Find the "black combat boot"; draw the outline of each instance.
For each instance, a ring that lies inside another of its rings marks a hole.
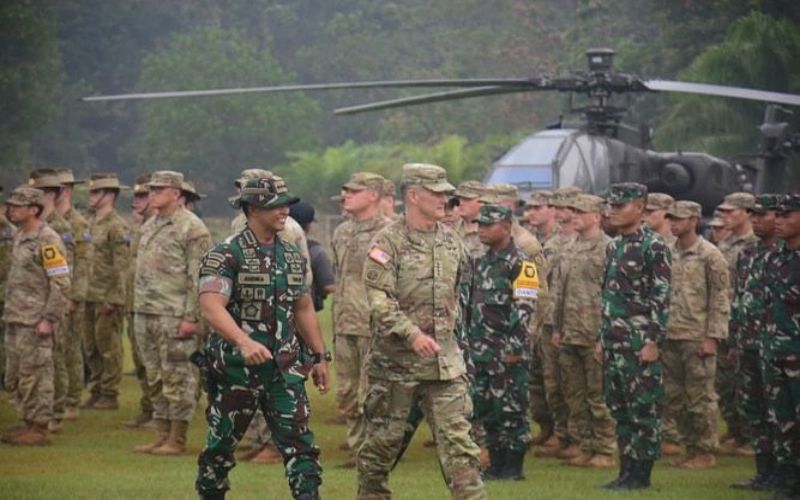
[[[607,489],[617,489],[615,488],[629,479],[630,473],[630,468],[632,460],[627,456],[621,454],[619,462],[619,472],[618,477],[614,480],[608,483],[601,486],[602,488]]]
[[[296,496],[294,500],[320,500],[319,490],[316,487],[315,489],[303,492]]]
[[[653,464],[653,460],[634,460],[630,459],[629,474],[627,478],[623,480],[615,486],[608,488],[617,491],[621,491],[645,489],[650,487],[650,477]]]
[[[524,480],[523,468],[525,456],[525,451],[507,451],[505,458],[505,465],[501,474],[503,479],[508,479],[517,481]]]
[[[226,492],[224,491],[210,491],[208,492],[199,492],[198,495],[199,500],[224,500]]]
[[[773,454],[759,454],[755,455],[756,474],[752,479],[730,485],[734,489],[761,490],[767,490],[772,488],[772,484],[775,465],[775,460]]]
[[[775,493],[772,500],[779,500],[796,499],[800,498],[800,479],[797,478],[797,474],[800,473],[800,468],[790,465],[779,464],[776,468],[775,482],[774,485]]]
[[[482,474],[482,480],[496,480],[503,479],[503,474],[506,464],[506,452],[501,448],[492,448],[488,448],[490,461],[490,465]]]

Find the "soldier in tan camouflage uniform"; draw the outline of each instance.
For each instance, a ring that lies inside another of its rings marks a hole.
[[[199,262],[212,243],[208,229],[191,213],[180,207],[179,200],[184,175],[170,171],[160,171],[152,174],[149,186],[149,203],[157,214],[143,224],[138,246],[134,284],[134,327],[139,354],[145,367],[148,389],[153,405],[153,418],[157,428],[157,437],[153,442],[135,447],[136,452],[164,455],[178,455],[185,452],[188,426],[197,403],[196,394],[199,377],[188,358],[197,347],[196,335],[200,318],[197,299]]]
[[[755,454],[750,446],[745,425],[738,411],[739,405],[736,394],[736,365],[728,356],[728,343],[722,343],[719,347],[715,387],[718,395],[720,412],[727,425],[728,433],[720,438],[721,450],[731,454],[750,456]],[[720,211],[726,229],[730,231],[730,235],[722,242],[717,245],[727,261],[730,281],[729,297],[732,301],[737,277],[736,267],[739,255],[746,248],[751,249],[757,244],[758,239],[753,232],[748,212],[755,204],[755,197],[751,193],[740,192],[727,195],[721,205],[716,208]]]
[[[396,218],[397,215],[395,211],[396,205],[396,188],[394,182],[386,178],[384,181],[380,204],[382,216],[392,220]]]
[[[677,238],[672,234],[670,225],[667,219],[667,210],[671,207],[675,200],[672,196],[662,193],[649,193],[647,199],[647,204],[645,210],[644,221],[650,228],[664,239],[665,243],[671,246],[674,245]]]
[[[334,349],[337,373],[337,398],[340,412],[347,417],[347,445],[350,450],[356,451],[363,441],[365,423],[360,403],[365,390],[362,372],[370,340],[369,306],[362,278],[363,267],[366,260],[370,242],[376,233],[392,222],[381,213],[379,203],[381,198],[384,178],[377,174],[366,172],[354,173],[344,187],[344,208],[351,217],[336,228],[331,242],[335,274],[337,278],[335,295],[336,305],[333,318],[334,334]],[[350,462],[355,466],[355,459]]]
[[[10,267],[14,235],[16,228],[6,217],[6,211],[5,198],[2,187],[0,185],[0,311],[2,311],[5,301],[5,293],[6,283]],[[5,324],[0,320],[0,388],[4,387],[5,359],[4,334]]]
[[[725,228],[725,224],[722,218],[721,212],[715,210],[712,218],[708,225],[710,229],[710,236],[709,240],[715,245],[718,246],[730,235],[730,231]]]
[[[86,181],[76,181],[70,168],[58,168],[56,172],[61,183],[61,191],[56,202],[56,210],[70,225],[74,243],[73,261],[70,262],[72,270],[72,282],[68,304],[68,312],[62,326],[64,339],[64,357],[67,379],[64,420],[73,420],[77,418],[84,381],[84,364],[82,350],[85,322],[85,302],[91,251],[91,235],[88,222],[84,216],[73,207],[73,191],[75,185],[84,183]]]
[[[17,445],[48,445],[49,424],[53,418],[54,376],[53,352],[54,346],[54,334],[66,311],[66,293],[70,285],[70,269],[65,255],[66,250],[59,235],[40,218],[43,207],[43,191],[26,186],[15,189],[7,202],[9,219],[20,227],[14,238],[12,260],[7,282],[7,291],[2,320],[6,326],[5,344],[7,359],[5,383],[25,425],[6,434],[2,440]]]
[[[602,365],[594,357],[595,338],[600,325],[601,295],[605,265],[606,248],[611,240],[601,229],[599,221],[604,199],[590,194],[578,194],[565,201],[566,206],[574,211],[573,224],[577,233],[577,237],[572,247],[572,258],[560,260],[559,269],[554,272],[553,293],[553,326],[552,343],[559,348],[558,360],[566,402],[569,408],[569,426],[577,430],[581,454],[565,462],[569,465],[599,468],[614,467],[615,433],[614,422],[604,401],[602,392],[603,380]]]
[[[372,340],[367,366],[368,386],[364,409],[367,425],[365,440],[358,452],[358,499],[389,499],[388,475],[402,444],[409,412],[418,403],[429,421],[434,422],[438,454],[443,473],[454,499],[483,499],[486,495],[479,473],[479,447],[471,440],[469,418],[472,412],[467,384],[465,361],[455,333],[457,322],[462,321],[458,312],[460,280],[469,265],[462,243],[455,232],[438,222],[443,216],[447,197],[455,188],[447,182],[445,169],[421,163],[403,166],[402,187],[406,215],[379,232],[371,243],[363,274],[371,310]]]
[[[90,373],[88,384],[90,396],[81,408],[100,410],[116,410],[119,406],[118,397],[122,371],[122,348],[121,339],[124,317],[126,271],[129,264],[129,251],[130,235],[128,223],[119,215],[115,208],[116,199],[122,187],[114,173],[91,174],[89,185],[89,206],[91,242],[91,260],[86,295],[86,320],[84,350]]]
[[[672,248],[672,289],[666,337],[663,348],[662,360],[664,372],[663,381],[666,397],[664,410],[666,417],[677,423],[687,448],[687,457],[674,461],[674,465],[688,469],[704,469],[716,465],[714,454],[717,444],[716,420],[718,415],[714,382],[718,344],[724,342],[728,335],[729,291],[727,264],[719,250],[696,233],[703,210],[699,204],[691,201],[676,201],[668,211],[667,216],[677,241]],[[664,439],[675,443],[681,438],[671,429],[665,429]]]
[[[28,185],[43,191],[43,212],[41,217],[61,238],[65,246],[67,261],[71,269],[74,264],[75,239],[73,235],[71,225],[56,211],[56,203],[61,193],[61,181],[54,169],[37,169],[30,174]],[[68,333],[63,322],[54,332],[53,339],[54,385],[53,418],[50,424],[50,431],[57,434],[63,430],[62,421],[65,415],[67,393],[69,384],[69,378],[65,358],[66,346]],[[72,299],[73,295],[70,289],[67,294],[67,299]]]
[[[467,181],[459,184],[454,194],[459,200],[459,204],[456,210],[461,220],[456,227],[456,231],[462,239],[469,255],[476,258],[485,253],[485,246],[479,241],[477,223],[474,222],[478,215],[481,204],[479,200],[485,190],[485,186],[481,183],[477,181]]]

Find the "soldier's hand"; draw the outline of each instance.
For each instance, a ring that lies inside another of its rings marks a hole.
[[[423,333],[415,338],[411,346],[415,353],[419,356],[424,358],[428,358],[433,356],[440,352],[441,348],[433,338]]]
[[[177,338],[190,338],[196,333],[197,329],[197,323],[182,320],[178,328],[177,334]]]
[[[597,362],[601,364],[603,364],[603,348],[601,342],[596,342],[595,344],[594,353],[594,357]]]
[[[738,349],[734,348],[730,348],[727,353],[726,359],[729,364],[734,365],[738,364],[739,358],[739,353]]]
[[[321,362],[314,365],[311,372],[313,382],[321,394],[326,394],[329,390],[328,365],[327,361],[323,360]]]
[[[267,347],[260,343],[249,339],[239,346],[239,348],[244,358],[247,365],[259,365],[265,363],[273,358],[272,354]]]
[[[659,350],[657,344],[653,342],[647,342],[641,350],[640,355],[640,362],[643,364],[651,363],[657,361],[659,357]]]
[[[52,335],[54,327],[50,321],[43,319],[36,324],[34,331],[38,337],[48,337]]]
[[[552,335],[551,339],[551,343],[553,347],[558,348],[560,347],[561,340],[561,336],[559,332],[554,332]]]
[[[706,339],[702,341],[698,348],[698,357],[704,357],[713,356],[717,354],[717,343],[715,339]]]

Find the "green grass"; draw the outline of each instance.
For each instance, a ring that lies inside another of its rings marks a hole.
[[[203,444],[205,424],[200,408],[190,430],[190,455],[177,458],[160,458],[132,453],[132,446],[151,440],[151,432],[125,430],[119,423],[137,413],[138,386],[132,376],[124,376],[120,410],[116,412],[83,411],[77,422],[67,422],[64,433],[54,437],[52,447],[22,448],[0,445],[0,497],[17,499],[126,498],[169,499],[196,498],[193,489],[197,455]],[[654,486],[645,493],[611,494],[595,487],[614,478],[615,471],[592,471],[561,466],[557,460],[535,458],[529,455],[525,465],[527,481],[494,483],[487,484],[488,495],[494,499],[551,498],[660,498],[675,499],[758,498],[753,494],[731,490],[728,484],[752,476],[752,459],[722,458],[718,467],[709,471],[685,471],[672,469],[662,464],[656,466],[653,476]],[[322,451],[323,479],[322,496],[327,499],[352,499],[356,491],[356,474],[354,470],[336,469],[335,465],[347,457],[337,448],[344,438],[344,427],[324,425],[325,418],[334,413],[334,394],[320,396],[309,385],[312,402],[312,426]],[[449,498],[433,450],[421,447],[421,442],[430,436],[426,427],[419,433],[404,459],[390,478],[395,498],[420,500]],[[228,497],[235,499],[258,498],[291,499],[281,465],[263,466],[241,463],[231,472],[232,490]],[[0,400],[0,430],[16,423],[16,414],[4,395]],[[323,329],[330,332],[328,311],[322,313]]]

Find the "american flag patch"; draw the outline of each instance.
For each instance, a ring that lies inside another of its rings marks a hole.
[[[386,252],[377,247],[373,247],[370,251],[368,255],[373,260],[383,265],[389,262],[392,258]]]

